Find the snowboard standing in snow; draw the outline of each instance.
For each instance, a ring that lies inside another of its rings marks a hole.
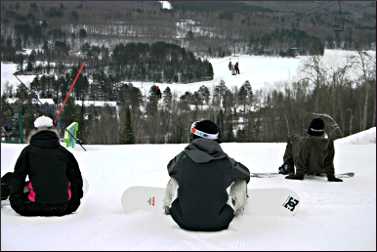
[[[293,191],[287,188],[263,188],[259,189],[249,189],[248,194],[249,195],[247,203],[240,215],[261,216],[265,215],[278,216],[290,216],[295,215],[297,209],[300,205],[300,200],[298,195]],[[133,186],[126,189],[122,195],[121,200],[122,207],[125,213],[128,214],[145,211],[160,214],[164,214],[163,204],[163,200],[165,193],[165,188],[159,187]]]

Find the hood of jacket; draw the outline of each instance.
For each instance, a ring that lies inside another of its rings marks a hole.
[[[28,141],[30,145],[35,146],[41,148],[56,148],[60,146],[59,137],[58,133],[56,130],[52,129],[37,129],[39,130],[35,130],[30,133],[29,141]]]
[[[201,138],[197,138],[192,141],[184,150],[184,151],[188,156],[190,159],[196,163],[206,163],[211,161],[214,160],[226,158],[227,156],[222,149],[220,145],[216,141],[203,139]]]

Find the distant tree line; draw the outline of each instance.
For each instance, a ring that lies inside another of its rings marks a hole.
[[[251,37],[249,41],[250,45],[250,53],[255,54],[271,54],[285,56],[296,56],[294,55],[289,55],[289,49],[293,48],[297,49],[297,54],[302,55],[324,55],[324,44],[318,37],[308,34],[307,32],[295,29],[282,29],[280,30],[276,30],[270,33],[264,34],[261,36],[255,38]]]
[[[131,80],[142,80],[160,82],[178,82],[183,83],[192,82],[200,80],[209,80],[213,79],[213,72],[212,65],[207,60],[203,60],[195,57],[193,53],[182,48],[176,45],[163,42],[157,42],[150,45],[146,43],[127,43],[126,45],[120,44],[114,48],[112,56],[111,69],[120,79],[125,78]]]
[[[320,116],[324,117],[330,137],[339,138],[376,126],[376,83],[375,61],[366,54],[359,52],[352,62],[331,72],[322,68],[317,57],[313,57],[305,66],[305,71],[311,72],[308,78],[286,85],[283,90],[265,91],[253,90],[251,82],[247,81],[240,87],[229,88],[224,81],[220,81],[212,90],[203,85],[195,92],[186,92],[179,96],[168,87],[162,91],[157,85],[152,85],[148,93],[144,94],[130,82],[118,82],[109,75],[101,84],[98,79],[89,84],[85,76],[81,78],[72,97],[66,106],[62,118],[62,126],[67,125],[74,120],[80,123],[80,137],[85,143],[118,144],[149,143],[183,143],[189,141],[189,127],[193,121],[205,118],[215,121],[221,129],[221,138],[223,142],[275,142],[286,141],[288,136],[296,133],[301,134],[306,130],[311,118]],[[37,115],[41,109],[40,105],[31,103],[30,94],[21,84],[14,95],[19,98],[16,104],[6,104],[5,98],[10,92],[5,92],[2,101],[2,113],[7,116],[6,121],[15,117],[16,112],[22,112],[29,122],[25,128],[32,126],[32,115]],[[42,95],[50,95],[54,98],[59,94],[58,102],[62,100],[62,94],[68,89],[67,84],[60,86],[49,86],[49,82],[66,82],[73,77],[73,71],[62,79],[54,80],[45,77],[33,82],[32,89]],[[80,104],[75,104],[73,99],[88,100],[90,96],[97,96],[102,93],[117,102],[117,108],[108,106],[100,107],[84,107]],[[362,74],[352,81],[348,76],[352,65],[358,66]]]
[[[101,72],[107,72],[118,80],[126,79],[136,81],[145,81],[186,83],[213,79],[213,69],[211,64],[208,60],[197,57],[190,51],[188,51],[176,45],[163,42],[158,42],[150,44],[144,43],[135,43],[117,44],[111,53],[108,47],[92,45],[85,43],[81,46],[80,54],[75,56],[69,54],[70,48],[68,44],[57,40],[53,45],[45,41],[41,50],[32,50],[29,55],[24,55],[22,52],[16,53],[16,49],[21,47],[14,47],[10,38],[5,41],[1,39],[1,48],[5,50],[2,56],[5,61],[14,61],[18,63],[18,73],[35,73],[37,74],[53,72],[60,75],[64,73],[73,62],[85,61],[88,71],[94,74],[101,73],[95,77],[102,76]]]
[[[103,3],[79,2],[70,4],[51,1],[42,2],[16,1],[2,1],[1,6],[1,36],[2,40],[1,61],[15,61],[15,51],[24,48],[39,48],[48,40],[53,46],[56,40],[62,42],[70,49],[76,51],[80,49],[84,43],[111,44],[111,48],[120,41],[152,43],[158,41],[168,41],[184,47],[197,53],[208,56],[225,56],[236,53],[272,54],[285,56],[287,48],[298,47],[298,54],[319,55],[325,48],[360,49],[375,49],[375,2],[360,1],[360,3],[342,2],[342,13],[338,12],[337,2],[312,3],[304,5],[297,3],[277,2],[265,3],[236,1],[231,3],[204,1],[199,3],[187,1],[174,3],[173,12],[160,11],[160,4],[149,2],[142,3],[122,2],[109,4]],[[177,39],[176,23],[193,20],[194,24],[189,24],[182,31],[187,35]],[[119,9],[124,9],[126,14],[120,14]],[[238,48],[237,43],[249,48]],[[112,18],[108,19],[108,13],[112,13]]]

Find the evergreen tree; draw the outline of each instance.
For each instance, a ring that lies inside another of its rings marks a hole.
[[[246,113],[246,104],[251,105],[253,95],[252,90],[252,88],[249,81],[245,81],[245,83],[241,86],[237,95],[239,104],[243,106],[243,110],[244,116]]]
[[[219,108],[225,107],[224,106],[223,102],[224,100],[225,94],[226,94],[228,89],[225,84],[225,81],[221,80],[219,84],[220,85],[215,86],[213,97],[213,101],[212,103]]]
[[[169,87],[168,88],[167,86],[163,92],[163,96],[162,94],[164,108],[165,108],[169,111],[170,111],[172,100],[172,95],[171,91]]]
[[[160,124],[160,115],[158,109],[158,102],[161,98],[161,92],[158,86],[154,85],[150,88],[148,100],[146,107],[146,109],[148,128],[148,134],[151,143],[155,143],[160,140],[161,135]]]
[[[233,117],[231,113],[228,113],[228,115],[226,117],[224,129],[225,131],[224,135],[227,142],[231,142],[235,141],[235,138],[233,130]]]
[[[209,105],[210,93],[209,89],[206,86],[202,85],[199,89],[198,91],[200,95],[200,96],[203,100],[205,103],[205,104]]]
[[[158,102],[161,97],[161,93],[159,88],[155,85],[154,85],[150,88],[149,93],[147,107],[147,114],[151,115],[155,115],[157,112],[158,106]]]

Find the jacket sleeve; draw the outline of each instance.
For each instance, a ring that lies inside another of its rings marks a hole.
[[[297,143],[298,145],[299,143],[299,148],[295,151],[299,152],[295,154],[297,154],[297,157],[295,161],[295,165],[296,169],[295,174],[300,176],[304,176],[307,172],[308,168],[308,163],[310,150],[310,146],[307,146],[308,142],[303,139],[299,139]]]
[[[235,159],[229,158],[230,161],[232,165],[232,175],[233,181],[244,180],[248,183],[250,179],[250,172],[248,168],[241,163],[234,160]]]
[[[334,166],[333,162],[335,153],[334,144],[333,140],[330,140],[328,147],[327,155],[325,158],[324,162],[325,170],[327,174],[327,177],[332,177],[335,175]]]
[[[78,200],[82,198],[83,194],[83,189],[82,191],[83,183],[82,176],[79,167],[78,163],[72,153],[68,152],[67,151],[68,159],[68,163],[67,176],[71,184],[72,195],[72,199]]]
[[[171,206],[172,202],[176,199],[177,195],[177,191],[179,186],[177,182],[174,178],[170,178],[166,187],[165,192],[163,203],[163,205],[164,209],[172,207]]]
[[[245,180],[240,180],[233,183],[232,184],[230,188],[230,194],[229,192],[231,203],[230,205],[234,210],[237,216],[245,205],[247,200],[247,184]]]
[[[292,136],[288,138],[285,151],[284,153],[283,160],[284,163],[289,162],[287,161],[293,159],[292,150],[292,143],[294,138],[292,137],[294,136]]]
[[[177,164],[179,160],[180,159],[185,155],[183,151],[180,153],[172,159],[169,162],[167,166],[169,176],[171,177],[175,177],[175,176],[177,172]]]
[[[24,148],[17,160],[15,166],[14,172],[12,177],[9,182],[10,192],[11,195],[17,195],[21,196],[23,193],[24,186],[25,184],[25,180],[29,170],[28,153],[28,147]]]

